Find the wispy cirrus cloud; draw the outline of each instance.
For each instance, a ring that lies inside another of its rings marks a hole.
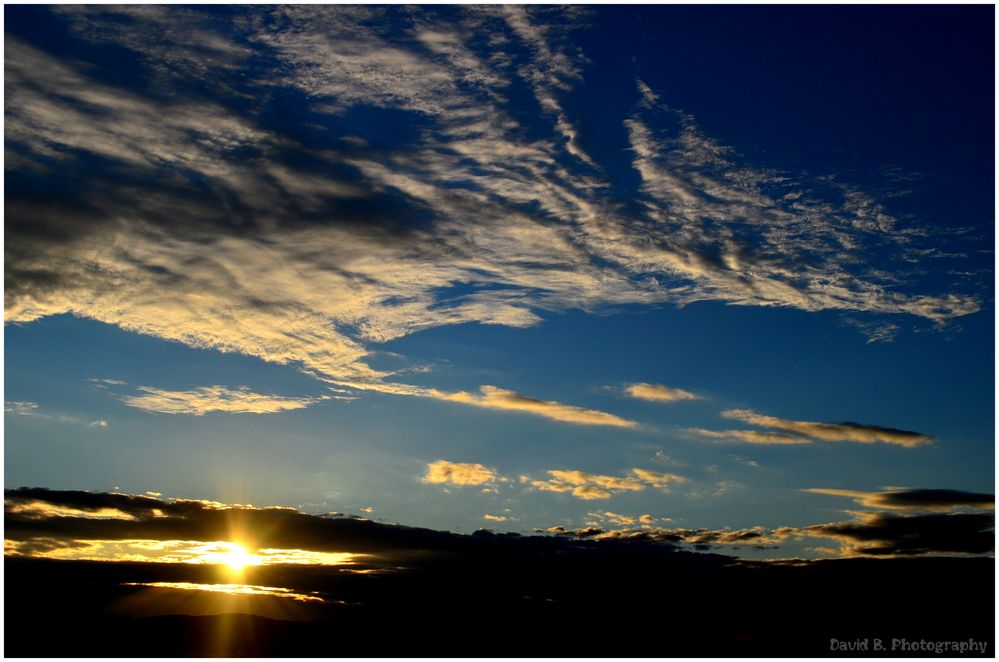
[[[686,390],[681,389],[658,384],[642,383],[635,383],[625,387],[624,391],[628,396],[639,399],[657,402],[672,402],[688,400],[696,400],[701,399],[701,396]]]
[[[4,409],[5,413],[17,415],[38,415],[38,410],[39,406],[37,403],[28,401],[4,401]]]
[[[4,401],[4,413],[6,414],[50,420],[60,423],[78,425],[84,425],[91,428],[109,428],[109,422],[103,419],[90,420],[77,414],[71,414],[43,409],[37,403],[28,401]]]
[[[568,45],[582,10],[571,8],[507,7],[426,8],[285,6],[238,8],[224,14],[174,7],[59,8],[55,15],[79,38],[98,48],[128,48],[150,85],[125,87],[113,58],[67,60],[24,38],[9,35],[5,44],[7,162],[5,320],[19,324],[66,312],[168,340],[294,366],[329,384],[365,384],[368,390],[439,398],[499,410],[530,412],[568,422],[637,427],[625,418],[483,386],[480,393],[449,393],[400,383],[400,375],[370,367],[370,346],[427,328],[472,322],[519,328],[541,323],[541,312],[711,300],[744,305],[909,314],[938,323],[979,310],[978,297],[955,290],[924,294],[912,291],[909,260],[924,236],[905,227],[869,194],[838,180],[802,177],[738,162],[731,150],[704,135],[693,118],[663,105],[643,82],[636,86],[635,111],[621,120],[640,184],[624,191],[587,146],[564,99],[585,81],[587,57]],[[268,121],[278,97],[300,98],[303,122],[284,124]],[[390,139],[386,127],[409,127]]]
[[[199,416],[211,413],[242,413],[265,414],[301,409],[330,398],[332,396],[306,397],[291,397],[258,393],[244,386],[233,388],[216,385],[176,391],[144,386],[137,386],[140,395],[127,395],[120,398],[126,405],[152,413],[183,414]]]
[[[859,330],[867,339],[867,344],[888,343],[893,343],[901,328],[898,324],[890,323],[883,323],[857,320],[847,318],[844,323]]]

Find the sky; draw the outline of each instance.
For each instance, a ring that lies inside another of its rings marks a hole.
[[[730,551],[748,530],[762,542],[732,552],[767,558],[865,554],[852,526],[873,527],[893,517],[975,516],[994,485],[993,10],[987,6],[699,7],[661,6],[59,6],[5,6],[5,180],[4,485],[293,508],[308,516],[336,512],[442,530],[672,536]]]

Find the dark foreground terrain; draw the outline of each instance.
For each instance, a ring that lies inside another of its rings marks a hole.
[[[898,656],[941,656],[933,651],[891,650],[892,640],[987,642],[986,656],[994,657],[994,559],[982,558],[860,559],[791,564],[738,562],[725,556],[684,552],[652,553],[644,546],[560,547],[524,554],[501,548],[474,559],[431,555],[394,572],[359,574],[328,567],[271,566],[248,571],[247,584],[284,587],[323,597],[325,601],[296,602],[285,598],[256,598],[232,603],[238,614],[194,615],[212,609],[197,605],[200,591],[126,586],[125,582],[214,582],[211,566],[5,559],[5,656],[14,656],[442,656]],[[862,643],[860,650],[831,651],[831,640]],[[874,639],[881,639],[885,651],[874,651]]]

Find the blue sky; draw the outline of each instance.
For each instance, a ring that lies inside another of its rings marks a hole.
[[[988,493],[994,482],[993,124],[992,11],[986,7],[305,7],[7,7],[5,42],[5,485],[128,492],[351,513],[434,528],[527,531],[550,528],[768,530],[847,520],[882,490],[931,488]],[[844,554],[829,540],[775,533],[778,550],[740,551],[768,556]]]

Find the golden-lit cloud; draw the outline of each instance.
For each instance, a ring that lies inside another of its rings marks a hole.
[[[562,422],[583,425],[606,426],[634,429],[640,427],[639,423],[603,411],[584,408],[553,401],[542,400],[490,385],[484,385],[479,388],[480,393],[472,393],[464,391],[452,392],[397,383],[385,382],[373,382],[339,381],[340,386],[358,390],[367,390],[394,395],[401,395],[431,398],[492,409],[518,412],[531,414]]]
[[[287,588],[240,584],[210,584],[187,582],[125,582],[125,586],[141,586],[155,588],[163,588],[218,593],[239,596],[262,596],[286,598],[302,602],[324,602],[322,598],[315,595],[297,593]]]
[[[655,522],[656,518],[649,514],[644,514],[637,516],[623,515],[607,511],[588,512],[589,516],[601,521],[605,521],[616,526],[636,526],[634,525],[648,526]]]
[[[657,402],[672,402],[688,400],[696,400],[701,399],[701,396],[686,390],[671,387],[663,385],[646,383],[637,383],[626,386],[624,392],[628,395],[634,398]]]
[[[674,484],[686,482],[686,478],[674,474],[658,473],[636,468],[631,470],[630,475],[616,476],[593,474],[576,470],[550,470],[546,473],[551,477],[546,480],[531,480],[531,486],[539,490],[560,493],[568,493],[583,500],[606,499],[617,493],[642,491],[648,487],[665,489]]]
[[[507,521],[511,518],[509,516],[489,514],[483,515],[483,519],[488,520],[486,521],[501,522]]]
[[[243,544],[229,541],[166,540],[146,539],[74,539],[71,544],[64,544],[58,539],[42,539],[27,541],[11,541],[5,552],[9,554],[53,559],[122,562],[177,563],[220,566],[229,571],[239,572],[247,567],[285,564],[342,566],[354,564],[365,558],[366,554],[324,552],[312,550],[264,548],[250,551]]]
[[[5,511],[29,519],[43,519],[51,517],[74,517],[98,519],[113,519],[136,520],[136,516],[122,509],[110,507],[100,507],[92,509],[86,509],[49,503],[42,500],[29,501],[13,503],[6,506]]]
[[[199,416],[209,413],[245,413],[264,414],[301,409],[329,398],[329,396],[313,397],[289,397],[257,393],[244,386],[235,388],[229,388],[217,385],[196,388],[184,391],[173,391],[144,386],[136,387],[143,394],[124,396],[121,399],[125,404],[151,413],[184,414]]]
[[[627,428],[638,428],[637,423],[603,411],[582,408],[553,401],[542,400],[522,395],[515,392],[488,385],[480,386],[480,394],[475,394],[464,392],[441,394],[442,399],[496,409],[524,412],[563,422],[585,425],[607,426]]]
[[[705,438],[729,441],[736,441],[764,445],[792,445],[811,444],[811,440],[801,436],[779,432],[747,430],[712,430],[700,428],[687,428],[686,432]]]
[[[639,468],[632,468],[631,473],[644,483],[652,487],[662,489],[666,489],[674,484],[687,482],[686,478],[675,474],[655,472]]]
[[[400,375],[371,367],[371,345],[435,327],[475,322],[521,328],[541,323],[545,312],[712,300],[743,305],[911,314],[937,323],[979,310],[979,298],[968,294],[912,295],[904,287],[921,241],[875,198],[847,184],[796,177],[735,161],[732,150],[704,135],[691,116],[667,109],[639,80],[633,113],[616,119],[640,185],[610,194],[621,183],[588,153],[563,95],[582,84],[586,58],[566,37],[583,22],[570,10],[501,7],[460,9],[457,21],[413,8],[403,27],[363,8],[283,5],[239,9],[210,26],[183,8],[60,8],[70,36],[130,53],[127,62],[157,85],[123,87],[112,63],[70,59],[13,36],[5,41],[6,137],[12,145],[7,164],[53,190],[44,200],[8,185],[4,319],[16,324],[67,313],[192,347],[237,353],[301,370],[326,384],[396,385],[395,393],[533,413],[564,422],[632,428],[637,424],[615,415],[484,387],[480,393],[443,393],[396,382]],[[246,95],[276,90],[299,99],[306,114],[343,118],[351,109],[391,109],[422,130],[409,141],[378,141],[381,126],[316,142],[266,120],[242,103]],[[226,395],[195,392],[182,396],[147,392],[136,401],[193,414]],[[687,391],[647,385],[637,391],[660,401],[690,399]],[[310,404],[286,397],[235,411],[280,411]],[[522,95],[539,105],[529,127],[508,102]],[[872,264],[870,246],[891,246],[899,264]],[[280,64],[280,72],[253,66],[260,51]],[[218,98],[183,94],[209,84]]]
[[[483,485],[495,482],[497,478],[497,474],[495,470],[476,463],[457,463],[444,460],[440,460],[428,464],[422,482],[432,484],[444,484],[460,486],[474,486]]]
[[[911,447],[915,447],[932,443],[933,437],[916,432],[850,422],[828,423],[788,420],[761,414],[745,409],[734,409],[722,412],[722,416],[762,427],[786,431],[804,437],[825,441],[844,441],[862,443],[883,443]]]

